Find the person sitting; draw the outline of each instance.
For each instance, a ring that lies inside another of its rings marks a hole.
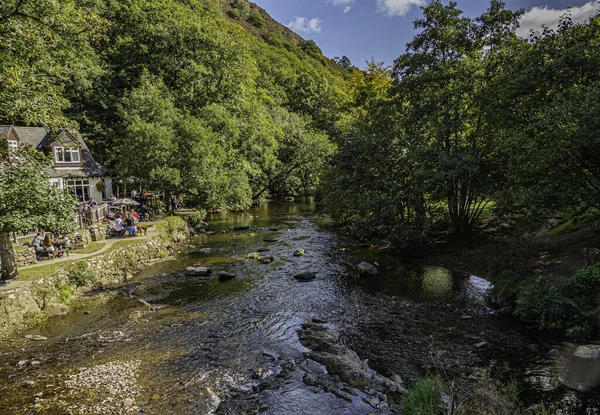
[[[67,241],[68,241],[68,237],[67,237],[63,234],[61,234],[58,239],[54,241],[54,246],[56,250],[56,257],[62,257],[64,253],[64,252],[68,252]],[[70,246],[70,241],[69,244]]]
[[[140,217],[140,216],[134,209],[130,209],[132,210],[128,213],[134,218],[135,222],[135,223],[139,223]]]
[[[116,202],[117,198],[111,193],[107,200],[108,200],[108,202],[109,206],[113,207],[114,206],[114,202]]]
[[[114,229],[118,236],[124,237],[124,234],[125,232],[123,228],[124,221],[123,220],[118,213],[117,215],[113,225]]]
[[[48,254],[48,256],[52,255],[52,259],[54,257],[53,255],[55,251],[54,244],[53,240],[51,239],[50,234],[46,234],[41,244],[42,249],[43,247],[43,252],[49,253]]]
[[[43,239],[43,238],[39,232],[38,232],[34,238],[32,242],[32,246],[39,246],[41,243]]]
[[[90,198],[89,202],[88,200],[88,205],[92,208],[96,207],[98,206],[98,202],[93,198]]]
[[[127,218],[125,221],[125,226],[124,228],[125,232],[128,232],[130,236],[135,236],[137,232],[137,229],[135,225],[135,221],[134,217],[130,214],[127,214]]]

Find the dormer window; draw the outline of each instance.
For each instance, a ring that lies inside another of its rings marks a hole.
[[[14,140],[8,140],[8,148],[11,153],[13,153],[17,151],[18,147],[18,142]]]
[[[75,147],[55,147],[55,159],[56,163],[80,163],[80,157],[79,148]]]

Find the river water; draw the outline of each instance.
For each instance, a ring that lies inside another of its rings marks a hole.
[[[334,231],[326,219],[314,215],[311,201],[266,203],[245,213],[225,213],[209,217],[211,234],[196,237],[184,253],[139,273],[129,284],[112,290],[93,293],[66,316],[51,319],[27,332],[48,337],[44,342],[24,340],[0,344],[0,414],[211,414],[371,414],[400,413],[400,405],[372,390],[366,390],[360,382],[344,382],[307,356],[308,349],[301,344],[298,333],[304,323],[314,321],[340,332],[336,341],[357,353],[372,369],[389,378],[401,379],[407,386],[431,372],[457,379],[473,379],[488,369],[498,381],[516,380],[524,408],[543,402],[552,414],[600,414],[598,393],[580,393],[566,386],[560,359],[547,354],[561,342],[543,336],[510,319],[496,315],[487,303],[486,293],[490,286],[484,279],[454,275],[444,268],[407,266],[394,257],[381,254],[374,248],[364,247]],[[175,273],[193,265],[209,266],[215,271],[227,271],[238,275],[233,281],[219,282],[217,278],[186,277]],[[359,275],[356,265],[364,259],[378,264],[381,274],[369,277]],[[259,250],[275,259],[267,265],[245,256]],[[309,282],[297,282],[292,276],[306,270],[317,273],[317,278]],[[296,248],[303,248],[307,254],[296,258],[292,254]],[[250,225],[250,230],[233,232],[233,226]],[[487,348],[475,351],[474,344],[487,341]],[[153,306],[141,304],[140,298]]]

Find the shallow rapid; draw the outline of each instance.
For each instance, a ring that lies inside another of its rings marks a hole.
[[[356,243],[333,230],[327,220],[314,215],[312,203],[269,202],[246,213],[225,213],[209,217],[210,233],[196,237],[179,256],[142,271],[127,285],[91,294],[67,316],[52,319],[27,332],[48,337],[46,342],[21,341],[0,344],[0,414],[113,414],[128,413],[167,414],[374,414],[401,413],[396,396],[367,387],[363,380],[346,378],[307,356],[311,350],[299,340],[304,325],[310,323],[336,334],[333,342],[367,360],[368,367],[387,379],[407,386],[429,373],[438,371],[455,378],[467,377],[487,368],[500,380],[517,380],[525,407],[544,401],[556,414],[598,413],[598,394],[582,394],[564,386],[558,359],[547,354],[559,343],[505,317],[496,316],[487,303],[488,282],[474,276],[456,275],[440,267],[415,267]],[[208,266],[214,271],[210,279],[182,275],[189,266]],[[360,276],[356,265],[364,259],[378,264],[380,275]],[[316,272],[316,280],[299,282],[293,276],[303,271]],[[247,256],[255,251],[274,259],[267,265]],[[215,272],[224,271],[237,275],[234,280],[219,282]],[[296,248],[304,248],[305,256],[292,256]],[[488,347],[476,351],[474,344],[486,342]],[[250,226],[249,230],[233,231],[234,226]]]

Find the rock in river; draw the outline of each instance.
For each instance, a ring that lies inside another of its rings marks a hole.
[[[246,226],[246,225],[244,226],[236,226],[233,228],[235,231],[239,231],[246,230],[250,229],[250,226]]]
[[[224,271],[220,271],[219,273],[218,271],[218,277],[219,281],[227,281],[236,278],[236,275],[232,273],[229,273]]]
[[[305,250],[301,248],[297,248],[293,253],[293,256],[297,257],[299,256],[303,256],[305,254]]]
[[[186,270],[186,275],[189,276],[207,276],[213,271],[209,268],[203,267],[187,267]]]
[[[299,274],[294,275],[294,278],[300,281],[310,281],[316,279],[316,274],[312,272],[308,271],[304,271],[306,272],[297,273]]]
[[[263,264],[268,264],[274,261],[274,257],[272,256],[262,256],[258,258],[258,261]]]
[[[378,273],[378,269],[374,265],[367,262],[362,262],[358,265],[358,269],[361,274],[366,275],[377,275]]]
[[[43,336],[39,335],[27,335],[24,337],[30,340],[37,341],[43,341],[47,340],[47,338]]]
[[[573,353],[573,356],[583,359],[600,360],[600,345],[584,345],[576,348]]]

